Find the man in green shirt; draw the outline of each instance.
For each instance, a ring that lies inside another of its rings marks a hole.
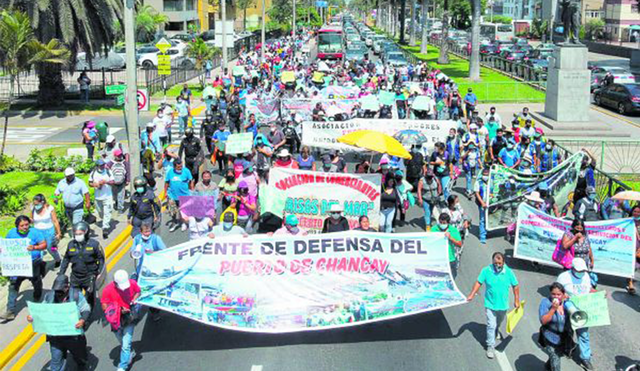
[[[514,298],[514,308],[520,307],[520,299],[518,282],[512,270],[504,264],[504,255],[499,252],[493,253],[493,264],[483,268],[471,292],[467,298],[469,302],[473,300],[478,291],[483,284],[486,284],[485,297],[485,305],[487,320],[487,335],[486,344],[487,348],[486,353],[487,357],[491,359],[495,357],[495,342],[498,331],[509,307],[509,288],[513,288]]]
[[[441,213],[438,220],[438,224],[436,226],[432,227],[431,232],[444,232],[447,239],[448,239],[449,253],[449,261],[453,278],[455,279],[457,275],[457,256],[456,251],[462,247],[462,241],[459,230],[454,226],[450,224],[450,214]]]

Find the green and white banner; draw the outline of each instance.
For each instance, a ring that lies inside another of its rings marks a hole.
[[[416,314],[463,304],[466,300],[452,279],[449,265],[447,240],[442,233],[383,234],[352,231],[325,235],[293,236],[265,235],[229,236],[195,240],[145,256],[138,283],[143,291],[138,303],[167,311],[213,326],[235,330],[264,333],[281,333],[347,327]]]
[[[553,197],[560,210],[567,207],[577,184],[583,153],[577,153],[572,156],[548,172],[542,173],[528,174],[498,165],[494,165],[491,169],[488,187],[489,191],[487,196],[486,225],[488,231],[506,227],[516,222],[518,206],[521,202],[525,201],[524,197],[539,189],[540,185],[545,184],[548,188],[548,194]]]

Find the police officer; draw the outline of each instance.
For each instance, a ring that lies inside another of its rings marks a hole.
[[[228,109],[227,113],[231,130],[235,130],[236,134],[241,132],[241,126],[242,118],[241,120],[242,111],[238,101],[234,100]]]
[[[161,212],[161,206],[152,189],[147,187],[146,179],[142,177],[136,177],[134,180],[134,185],[135,191],[131,197],[128,218],[129,224],[132,225],[132,229],[131,236],[134,237],[140,233],[140,229],[143,223],[153,224],[156,228],[159,223]]]
[[[218,127],[212,115],[208,115],[202,123],[200,133],[200,137],[205,137],[205,142],[209,155],[213,154],[214,145],[213,144],[213,136]]]
[[[182,139],[179,150],[179,158],[182,158],[184,152],[184,159],[186,168],[189,169],[194,179],[194,183],[198,183],[200,162],[198,158],[201,151],[201,142],[199,138],[195,137],[193,130],[193,128],[187,128],[185,132],[185,138]]]
[[[73,225],[74,239],[69,242],[67,249],[60,268],[59,275],[65,275],[69,263],[71,263],[71,286],[76,289],[85,290],[88,303],[92,310],[95,302],[95,285],[97,277],[101,272],[105,262],[104,254],[98,242],[89,236],[89,225],[83,221]]]
[[[83,331],[81,335],[59,336],[53,336],[47,335],[46,339],[50,343],[51,359],[49,370],[54,371],[59,371],[64,370],[67,357],[67,353],[71,353],[77,365],[77,370],[88,370],[88,351],[86,338]],[[80,316],[79,320],[74,326],[79,329],[83,328],[90,317],[91,309],[80,289],[71,288],[69,284],[69,278],[65,275],[59,275],[55,279],[51,290],[44,295],[43,303],[63,303],[72,302],[76,303]],[[26,319],[31,323],[34,319],[29,315]]]

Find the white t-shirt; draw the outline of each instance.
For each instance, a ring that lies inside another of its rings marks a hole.
[[[591,281],[588,271],[584,275],[581,279],[576,278],[570,269],[569,271],[562,272],[557,278],[557,282],[563,285],[567,294],[570,296],[588,294],[592,290]]]
[[[201,221],[197,221],[194,217],[189,217],[188,222],[189,220],[189,240],[193,240],[201,238],[206,237],[210,230],[209,224],[213,221],[208,217],[204,217]]]
[[[168,135],[166,128],[166,120],[164,116],[161,118],[157,116],[153,118],[153,123],[155,126],[155,131],[158,135],[160,137],[167,137]]]
[[[95,183],[103,181],[114,181],[111,171],[107,169],[102,174],[96,170],[92,171],[89,178],[89,183]],[[95,188],[94,196],[96,200],[103,200],[112,199],[112,192],[111,185],[107,184],[103,184],[101,188]]]

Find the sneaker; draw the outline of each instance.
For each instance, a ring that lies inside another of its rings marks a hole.
[[[486,240],[480,240],[481,245],[482,244],[486,244]]]
[[[130,357],[128,365],[130,367],[132,364],[137,354],[135,351],[135,350],[132,349],[130,355]]]
[[[187,225],[185,223],[181,223],[181,231],[183,231],[183,232],[187,230]]]
[[[582,360],[580,365],[581,365],[582,368],[586,370],[594,370],[594,368],[590,360]]]
[[[57,261],[55,261],[54,268],[54,269],[58,269],[60,267],[61,263],[61,261],[59,260]]]
[[[105,231],[103,231],[102,236],[102,238],[106,240],[107,238],[108,240],[109,234],[109,233]]]
[[[173,232],[177,230],[180,226],[179,224],[174,224],[170,227],[169,232]]]
[[[16,318],[16,314],[10,311],[6,311],[6,312],[1,315],[0,314],[0,319],[2,319],[6,321],[11,321],[15,319]]]
[[[165,224],[165,226],[171,226],[169,225],[173,224],[173,220],[168,220]]]
[[[496,336],[496,341],[502,341],[503,339],[503,337],[499,331]]]
[[[486,354],[487,358],[492,359],[495,357],[495,350],[492,348],[488,348],[486,352]]]
[[[126,370],[122,368],[118,368],[117,371],[126,371]]]

